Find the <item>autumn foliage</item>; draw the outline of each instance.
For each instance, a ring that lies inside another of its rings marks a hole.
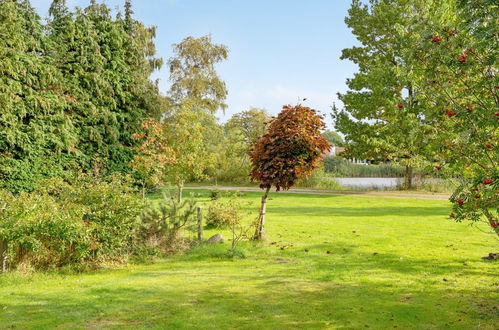
[[[266,191],[262,197],[262,203],[254,237],[261,240],[264,236],[264,229],[267,197],[271,187],[275,186],[277,191],[282,189],[286,190],[295,185],[298,180],[311,174],[313,170],[321,164],[322,156],[331,147],[321,133],[325,128],[322,116],[317,114],[316,110],[299,105],[294,106],[286,105],[277,117],[272,120],[265,133],[253,146],[250,152],[252,167],[250,175],[253,181],[261,182],[260,187]]]
[[[322,116],[317,114],[316,110],[299,105],[295,106],[286,105],[278,116],[270,123],[266,134],[254,144],[250,154],[252,162],[251,178],[255,181],[261,182],[260,188],[268,188],[275,186],[278,191],[282,189],[286,190],[295,185],[298,180],[311,174],[313,170],[321,164],[322,156],[330,147],[328,141],[322,136],[321,132],[325,127]]]

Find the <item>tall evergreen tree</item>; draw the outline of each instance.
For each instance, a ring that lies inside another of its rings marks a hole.
[[[55,159],[68,153],[77,141],[72,121],[66,114],[72,98],[64,92],[62,78],[47,50],[44,40],[43,27],[38,16],[28,1],[0,0],[0,157],[0,184],[14,191],[31,190],[37,179],[58,169]]]
[[[83,168],[100,167],[106,172],[127,171],[128,165],[134,154],[133,147],[135,142],[131,137],[140,128],[140,122],[149,115],[160,111],[161,101],[157,88],[149,79],[150,74],[161,65],[161,61],[154,57],[154,29],[148,29],[131,19],[131,3],[127,1],[127,17],[123,20],[114,20],[110,15],[110,10],[107,6],[93,2],[85,9],[78,9],[70,18],[66,13],[64,2],[59,0],[54,2],[51,8],[51,21],[48,27],[52,50],[56,62],[64,77],[66,89],[74,100],[71,109],[71,116],[78,130],[80,140],[77,149],[78,162],[82,164]],[[127,27],[126,21],[134,23]]]

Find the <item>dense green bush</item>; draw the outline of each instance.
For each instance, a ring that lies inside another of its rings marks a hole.
[[[8,252],[11,268],[19,267],[40,269],[68,265],[100,264],[107,262],[125,261],[134,249],[133,238],[134,231],[138,226],[138,216],[141,211],[141,199],[133,193],[127,184],[116,178],[109,182],[98,182],[88,177],[81,177],[75,184],[70,185],[60,180],[45,181],[35,192],[16,195],[5,191],[1,191],[0,224],[0,237],[8,243]]]
[[[232,223],[239,221],[241,218],[241,205],[239,201],[235,198],[231,198],[222,200],[221,199],[215,200],[209,205],[208,209],[208,213],[206,217],[206,225],[210,227],[224,228],[229,226]]]

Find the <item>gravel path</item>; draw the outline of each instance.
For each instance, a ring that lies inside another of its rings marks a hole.
[[[339,190],[339,191],[303,189],[297,189],[292,189],[288,191],[282,191],[277,193],[284,194],[303,194],[326,195],[346,195],[368,197],[398,198],[413,199],[447,200],[449,199],[449,194],[438,194],[410,192],[384,191],[349,191],[347,190],[343,191]],[[254,192],[263,191],[257,187],[222,186],[189,186],[188,189],[208,189],[231,190]],[[271,193],[276,193],[275,190]]]

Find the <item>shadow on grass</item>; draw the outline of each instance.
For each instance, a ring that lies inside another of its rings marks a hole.
[[[357,207],[314,206],[309,207],[303,206],[291,207],[293,206],[274,206],[269,203],[268,207],[269,213],[273,213],[286,216],[296,216],[297,214],[306,215],[336,216],[343,217],[373,217],[392,216],[413,217],[436,216],[448,216],[449,208],[444,206],[440,207],[418,206],[402,206],[398,207],[392,206],[367,207],[369,206]]]
[[[173,328],[206,328],[211,329],[230,328],[259,329],[322,328],[326,327],[353,328],[373,327],[378,328],[443,328],[447,327],[468,328],[483,317],[483,325],[493,326],[493,311],[483,307],[471,306],[471,300],[487,302],[492,298],[490,293],[459,289],[446,290],[441,288],[423,291],[405,286],[378,281],[352,283],[335,281],[319,282],[293,277],[282,271],[263,276],[259,271],[245,271],[235,275],[232,265],[219,265],[215,274],[204,268],[186,271],[185,267],[172,269],[157,267],[156,271],[164,277],[164,281],[158,281],[159,276],[140,277],[135,272],[118,283],[114,282],[96,283],[90,286],[40,293],[24,293],[1,303],[0,321],[4,327],[48,328],[52,327],[101,328],[146,328],[150,327]],[[474,299],[479,294],[480,299]]]

